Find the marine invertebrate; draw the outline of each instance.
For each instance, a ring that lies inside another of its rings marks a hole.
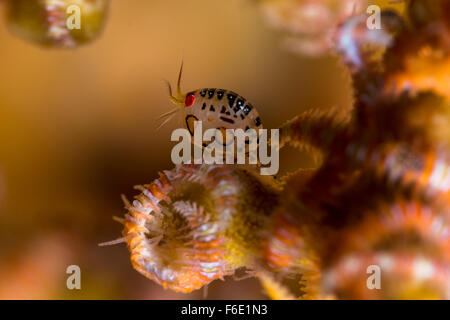
[[[7,10],[7,20],[13,32],[18,35],[26,39],[47,47],[54,47],[73,48],[81,44],[88,43],[97,37],[102,30],[106,17],[109,4],[109,0],[6,0]],[[79,28],[68,28],[68,22],[73,14],[78,15],[80,23]]]
[[[181,165],[143,189],[143,193],[128,208],[122,241],[127,241],[134,267],[165,287],[182,292],[194,290],[243,266],[252,269],[272,298],[294,298],[281,280],[300,274],[301,298],[450,298],[449,286],[450,276],[450,198],[449,137],[450,103],[444,77],[432,68],[425,67],[418,72],[409,65],[430,65],[430,54],[435,63],[445,68],[448,64],[449,50],[448,0],[434,1],[409,1],[404,18],[392,12],[383,12],[384,31],[375,35],[358,27],[365,20],[355,17],[340,24],[336,31],[336,48],[351,72],[355,89],[353,113],[344,116],[336,112],[307,112],[285,123],[280,129],[280,144],[297,147],[310,146],[320,153],[322,161],[317,169],[298,171],[284,178],[281,184],[261,177],[251,170],[233,166]],[[377,265],[382,273],[382,291],[371,291],[366,285],[367,267]],[[178,232],[181,226],[186,227],[189,233]],[[178,238],[187,235],[188,243]],[[350,37],[350,41],[342,41],[342,37]]]
[[[220,130],[223,138],[220,142],[224,145],[231,144],[226,140],[226,129],[261,129],[263,125],[257,110],[243,97],[229,90],[212,88],[205,88],[192,91],[185,94],[181,93],[181,80],[183,68],[183,63],[179,72],[177,86],[177,96],[173,95],[171,86],[168,82],[170,100],[178,107],[160,117],[169,117],[160,126],[164,125],[174,114],[181,113],[189,133],[194,137],[194,121],[201,121],[205,129],[215,129]],[[234,137],[229,138],[234,140]]]

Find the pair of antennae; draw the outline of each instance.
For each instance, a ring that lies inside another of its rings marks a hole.
[[[170,99],[173,103],[177,105],[182,106],[184,103],[183,95],[181,91],[181,82],[183,70],[184,63],[182,60],[181,65],[179,72],[177,84],[177,94],[176,98],[173,94],[171,85],[169,81],[165,80],[166,83],[168,87]],[[156,130],[158,130],[163,126],[169,121],[170,121],[173,115],[180,111],[179,107],[176,108],[163,114],[157,118],[157,121],[159,121],[165,118],[166,118],[157,128]]]
[[[179,72],[177,84],[177,95],[178,97],[182,96],[181,87],[182,72],[183,72],[184,61],[182,60]],[[170,97],[176,100],[177,100],[177,98],[173,96],[172,90],[170,82],[166,80],[166,84],[167,82]]]

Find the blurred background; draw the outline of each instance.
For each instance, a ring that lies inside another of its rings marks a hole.
[[[232,90],[244,96],[256,106],[266,128],[273,128],[307,109],[336,107],[350,110],[352,93],[349,74],[334,56],[312,57],[297,55],[281,48],[282,31],[269,28],[256,1],[188,0],[112,1],[104,32],[96,41],[73,50],[50,49],[41,47],[12,35],[4,18],[5,7],[0,3],[0,175],[0,299],[167,299],[202,298],[202,291],[186,295],[166,291],[132,269],[125,244],[99,248],[98,243],[117,238],[121,235],[121,225],[112,220],[112,215],[121,216],[125,213],[120,195],[135,196],[134,185],[148,183],[157,177],[157,171],[172,168],[170,134],[180,123],[173,120],[157,132],[156,117],[172,108],[163,79],[175,83],[181,60],[185,62],[183,91],[206,87],[219,87]],[[264,299],[261,286],[253,279],[238,281],[214,281],[209,287],[208,298]],[[281,174],[299,167],[314,166],[311,156],[287,148],[280,153]],[[81,290],[67,290],[66,285],[66,267],[73,264],[81,267]]]

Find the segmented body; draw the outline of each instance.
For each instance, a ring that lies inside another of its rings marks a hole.
[[[162,125],[167,122],[172,115],[181,111],[184,123],[192,136],[194,136],[195,122],[201,122],[202,130],[215,129],[215,141],[224,146],[229,145],[236,140],[233,132],[225,132],[229,129],[239,129],[246,132],[250,129],[261,129],[263,128],[261,119],[256,109],[243,97],[229,90],[213,88],[204,88],[196,90],[183,94],[181,90],[181,81],[183,69],[183,64],[182,62],[178,77],[176,97],[173,95],[171,85],[167,82],[171,101],[179,107],[162,115],[161,117],[170,117],[161,124]],[[249,144],[250,139],[256,139],[256,144],[251,144],[255,147],[259,146],[258,132],[248,132],[248,134],[256,134],[255,138],[248,135],[244,143]],[[203,147],[207,147],[208,143],[203,143]]]
[[[241,129],[245,130],[252,129],[261,129],[263,126],[257,110],[243,97],[231,91],[222,89],[208,88],[204,88],[187,93],[184,111],[186,126],[191,134],[194,135],[194,121],[202,121],[203,130],[211,129],[215,128],[221,130],[225,138],[225,129]]]

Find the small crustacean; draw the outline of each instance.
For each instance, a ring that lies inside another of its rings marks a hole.
[[[221,131],[222,137],[226,137],[225,132],[226,129],[242,129],[245,131],[249,129],[263,129],[262,122],[257,110],[243,97],[229,90],[212,88],[205,88],[192,91],[184,95],[181,91],[181,80],[183,68],[182,63],[179,74],[177,85],[177,96],[173,95],[170,83],[168,83],[170,99],[178,107],[160,117],[168,117],[160,126],[164,125],[170,118],[174,114],[181,112],[187,128],[192,136],[194,135],[194,121],[202,121],[203,130],[212,129],[217,129]]]

